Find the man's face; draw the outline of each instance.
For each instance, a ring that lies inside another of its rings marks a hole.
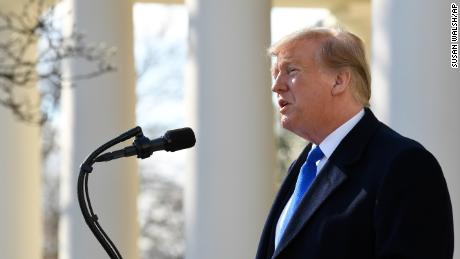
[[[327,110],[332,101],[331,89],[334,84],[334,79],[333,75],[320,68],[315,55],[319,45],[317,42],[310,40],[305,40],[290,44],[281,49],[277,57],[277,59],[272,71],[273,76],[275,80],[271,90],[276,93],[281,116],[281,123],[283,127],[308,140],[315,142],[315,137],[320,134],[322,125],[327,124]]]

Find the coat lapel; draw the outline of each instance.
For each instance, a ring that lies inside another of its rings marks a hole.
[[[336,189],[346,180],[347,176],[340,168],[330,163],[325,165],[323,170],[312,184],[296,211],[289,223],[285,232],[277,248],[274,253],[273,258],[275,258],[289,243],[308,222],[321,205],[333,192]]]
[[[275,199],[267,220],[265,224],[264,228],[259,245],[256,257],[257,259],[261,259],[270,258],[273,253],[275,249],[274,241],[276,233],[276,226],[279,218],[286,204],[293,193],[296,181],[300,168],[305,161],[307,155],[310,150],[312,145],[308,144],[295,161],[293,162],[288,170],[287,175],[283,182],[279,191]]]

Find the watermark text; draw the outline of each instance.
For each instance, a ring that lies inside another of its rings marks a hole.
[[[458,68],[458,59],[459,55],[458,44],[458,5],[455,3],[451,3],[451,31],[450,35],[451,41],[451,68]]]

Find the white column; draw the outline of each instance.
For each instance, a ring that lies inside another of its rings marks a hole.
[[[108,257],[85,223],[78,204],[76,189],[79,166],[89,154],[106,141],[135,126],[135,76],[133,52],[132,3],[127,0],[71,0],[75,24],[78,31],[85,33],[85,39],[89,42],[103,42],[118,49],[115,58],[116,71],[90,80],[78,81],[73,89],[65,89],[63,96],[62,131],[64,156],[63,163],[64,167],[61,185],[61,195],[62,215],[60,223],[60,259],[104,258]],[[137,216],[138,175],[136,158],[128,158],[96,165],[89,179],[89,187],[93,208],[99,218],[99,222],[117,246],[124,258],[139,258],[137,242],[139,234]],[[78,74],[85,71],[85,66],[73,61],[70,65],[70,74]],[[125,145],[131,144],[130,140]]]
[[[454,223],[456,237],[460,235],[460,178],[459,172],[460,162],[458,149],[460,142],[458,135],[460,131],[460,103],[458,99],[460,95],[460,69],[450,69],[450,3],[455,1],[409,0],[405,1],[393,0],[373,0],[373,76],[374,106],[390,125],[403,134],[419,141],[436,156],[442,167],[447,181],[452,201],[454,213]],[[456,249],[455,258],[460,258],[460,237],[455,239]]]
[[[2,128],[0,136],[0,142],[2,146],[0,149],[0,208],[1,214],[0,219],[0,258],[24,258],[37,259],[42,258],[42,226],[41,203],[41,167],[40,144],[40,131],[38,126],[18,121],[6,108],[0,105],[0,119],[2,123]]]
[[[0,137],[1,148],[0,149],[0,209],[1,213],[0,220],[0,258],[24,258],[37,259],[42,258],[42,226],[41,203],[41,166],[40,143],[40,131],[38,126],[19,121],[11,112],[2,106],[0,106],[0,118],[2,125]]]
[[[273,198],[274,188],[274,156],[273,111],[271,104],[270,77],[269,72],[270,60],[265,52],[270,43],[270,1],[260,0],[249,1],[243,0],[190,0],[185,2],[190,12],[189,55],[187,71],[187,90],[192,124],[197,136],[197,144],[192,152],[185,195],[186,217],[186,259],[218,259],[254,258],[260,234]]]
[[[0,258],[23,258],[38,259],[42,258],[42,226],[41,203],[41,177],[40,130],[39,126],[19,121],[10,110],[0,105],[0,114],[1,128],[0,141],[1,145],[0,152],[0,235]],[[17,13],[21,11],[24,1],[10,1],[0,0],[0,10],[5,13],[12,11]],[[32,59],[36,53],[34,48],[25,54]],[[29,98],[36,99],[35,92],[31,91]],[[1,34],[2,39],[7,35]]]

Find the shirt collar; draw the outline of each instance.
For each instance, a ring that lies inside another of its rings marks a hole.
[[[364,115],[364,109],[362,109],[350,119],[346,122],[340,126],[331,133],[319,144],[320,148],[327,159],[329,159],[332,154],[342,140],[353,128],[361,119]],[[316,145],[313,145],[312,149],[315,148]]]

